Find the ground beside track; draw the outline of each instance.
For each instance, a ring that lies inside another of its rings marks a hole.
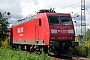
[[[53,57],[51,57],[51,60],[90,60],[90,59],[82,57],[72,57],[72,59],[65,59]]]
[[[55,56],[51,56],[51,60],[90,60],[90,59],[84,57],[80,57],[76,56],[75,57],[73,56],[69,58],[70,57],[63,57],[57,56],[59,57]]]

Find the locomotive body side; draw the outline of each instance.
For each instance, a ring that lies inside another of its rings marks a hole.
[[[30,23],[30,21],[14,26],[13,27],[13,43],[20,44],[30,44],[28,43],[32,42],[32,44],[36,44],[34,43],[35,37],[34,38],[35,34],[35,21],[33,19]]]
[[[50,35],[50,33],[48,21],[46,18],[46,15],[42,13],[43,14],[38,14],[33,20],[29,20],[25,21],[22,23],[19,22],[19,23],[13,25],[12,30],[13,38],[12,41],[13,39],[13,43],[18,44],[25,44],[38,45],[49,45]]]

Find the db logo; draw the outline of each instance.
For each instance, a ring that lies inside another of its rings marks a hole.
[[[19,33],[23,32],[24,28],[22,27],[18,28],[17,29],[17,33]]]

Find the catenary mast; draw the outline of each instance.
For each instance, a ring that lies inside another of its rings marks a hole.
[[[82,36],[85,35],[86,31],[86,25],[85,12],[85,0],[81,0],[81,34]]]

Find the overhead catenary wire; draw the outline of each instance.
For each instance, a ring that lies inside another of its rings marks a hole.
[[[64,9],[68,7],[70,7],[74,5],[78,4],[82,1],[80,1],[74,4],[72,4],[61,9]]]
[[[25,8],[27,6],[32,3],[33,3],[34,5],[33,0],[29,1],[31,2],[26,2],[28,3],[24,5],[21,9]],[[80,0],[79,2],[69,5],[61,9],[61,10],[66,8],[69,7],[70,7],[77,4],[81,2]],[[15,5],[16,7],[18,3],[17,2],[14,6],[13,4],[13,8]],[[17,8],[15,13],[16,13],[21,10],[17,10]],[[48,5],[47,6],[54,4],[52,3]],[[18,0],[19,2],[21,1],[19,0]],[[6,11],[7,11],[7,10],[6,9]]]
[[[28,0],[27,4],[24,5],[21,9],[25,8],[26,6],[30,4],[30,2],[32,2],[34,1],[32,0],[29,2]],[[18,12],[20,10],[15,11]]]
[[[75,3],[62,8],[62,9],[66,9],[65,8],[73,6],[80,3],[82,1],[77,2]],[[53,3],[46,6],[49,6],[53,4],[54,4],[55,6],[55,2],[54,1]]]
[[[78,2],[70,5],[69,5],[61,9],[62,10],[68,8],[66,7],[70,7],[80,3],[81,1]],[[53,4],[54,3],[47,5],[48,6]],[[51,8],[51,7],[50,6],[50,8]]]
[[[22,9],[31,3],[29,3],[29,1],[27,2],[25,3],[28,3],[21,8]],[[11,6],[14,7],[18,5],[20,3],[15,3],[15,4]],[[5,10],[5,12],[9,11],[11,9],[13,8],[11,8],[8,10],[7,9],[3,9]],[[17,8],[15,13],[19,11],[19,9],[18,11]],[[30,1],[31,2],[33,2],[33,0]],[[17,1],[20,2],[20,0]]]
[[[70,7],[74,5],[78,4],[82,1],[79,1],[79,2],[72,4],[61,9],[64,9],[68,7]],[[30,3],[29,2],[20,9],[22,9],[29,5]],[[52,5],[54,3],[47,5],[48,6]],[[32,2],[33,2],[33,0],[29,1]],[[18,12],[20,10],[15,11]]]

